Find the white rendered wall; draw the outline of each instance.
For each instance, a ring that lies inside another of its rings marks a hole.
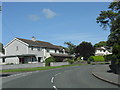
[[[15,55],[27,54],[28,47],[24,44],[17,40],[14,41],[5,48],[5,54],[6,56]],[[15,49],[18,47],[18,50]]]
[[[10,63],[8,64],[12,63],[15,64],[19,64],[19,58],[17,57],[10,57],[5,59],[5,63],[7,64]]]

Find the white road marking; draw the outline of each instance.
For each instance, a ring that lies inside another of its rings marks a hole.
[[[51,81],[53,84],[54,77],[52,77]]]
[[[62,73],[58,73],[56,74],[54,75],[56,76],[60,74]]]
[[[59,90],[55,87],[57,86],[53,86],[54,89],[57,90]]]

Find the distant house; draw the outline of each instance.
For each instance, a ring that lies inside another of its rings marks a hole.
[[[102,56],[112,54],[112,48],[105,46],[106,47],[102,47],[96,48],[95,52],[95,56]]]
[[[60,62],[64,60],[66,58],[70,58],[72,57],[67,54],[67,53],[62,47],[54,45],[48,42],[40,41],[36,40],[35,37],[32,37],[32,40],[25,39],[19,38],[15,38],[5,46],[4,45],[5,52],[5,56],[1,57],[4,58],[6,64],[7,63],[20,64],[29,63],[33,63],[44,62],[46,58],[53,56],[53,57],[57,58],[58,62]]]

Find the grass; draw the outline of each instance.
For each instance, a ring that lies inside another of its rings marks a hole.
[[[0,72],[4,73],[7,72],[20,72],[33,71],[46,70],[58,68],[62,68],[71,66],[75,66],[86,65],[84,64],[75,64],[71,65],[67,65],[57,66],[53,66],[49,67],[51,66],[41,67],[30,68],[18,69],[14,69],[4,70],[0,70]]]

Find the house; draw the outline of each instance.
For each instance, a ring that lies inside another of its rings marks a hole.
[[[32,37],[32,40],[25,39],[19,38],[15,38],[5,46],[4,45],[5,52],[5,56],[1,57],[5,60],[5,63],[21,64],[28,63],[33,63],[44,62],[46,58],[53,56],[53,57],[57,58],[57,59],[59,62],[64,60],[66,58],[71,58],[71,56],[69,56],[65,50],[61,47],[56,45],[54,45],[48,42],[40,41],[36,40],[36,38],[34,37]]]
[[[103,47],[96,48],[95,52],[95,56],[102,56],[112,54],[112,48],[105,46]]]
[[[4,58],[1,57],[5,56],[1,51],[0,53],[0,65],[5,63],[5,62]]]

